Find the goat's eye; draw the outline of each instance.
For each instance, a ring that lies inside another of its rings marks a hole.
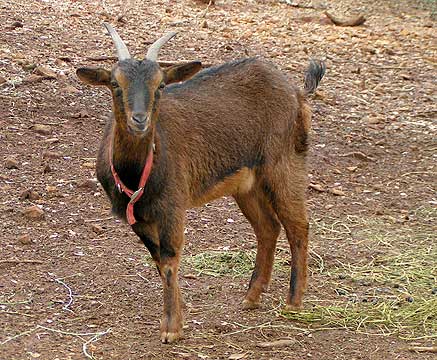
[[[161,90],[164,89],[165,85],[165,83],[161,83],[159,86],[160,91]]]
[[[119,87],[118,83],[115,81],[111,81],[111,85],[113,89],[114,87],[114,89]]]

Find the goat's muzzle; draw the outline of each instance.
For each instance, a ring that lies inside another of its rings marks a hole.
[[[145,133],[148,129],[150,126],[151,121],[150,120],[150,115],[143,113],[136,112],[134,113],[133,113],[129,122],[129,126],[131,130],[135,133]]]

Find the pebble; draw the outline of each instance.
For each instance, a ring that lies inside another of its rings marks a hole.
[[[97,190],[97,183],[95,180],[91,179],[86,179],[78,185],[79,188],[90,189],[90,190],[95,191]]]
[[[46,164],[44,167],[43,172],[44,174],[48,173],[52,171],[52,169],[49,164]]]
[[[23,200],[28,199],[33,201],[34,200],[39,200],[41,197],[37,192],[30,189],[26,189],[28,190],[24,190],[20,195],[20,200]]]
[[[43,210],[41,209],[37,206],[29,206],[31,207],[27,207],[23,212],[24,217],[31,220],[39,220],[43,219],[45,215]]]
[[[34,73],[37,75],[39,75],[46,79],[55,79],[56,77],[56,73],[52,70],[47,67],[43,66],[39,66],[35,68]]]
[[[32,74],[28,76],[22,81],[25,83],[34,83],[39,82],[43,80],[43,77],[35,74]]]
[[[49,135],[51,132],[51,127],[48,125],[40,124],[36,124],[32,126],[31,125],[31,129],[35,132],[42,135]]]
[[[105,229],[100,226],[96,224],[92,224],[91,226],[91,230],[95,233],[97,234],[101,234],[105,232]]]
[[[43,158],[53,159],[57,159],[62,157],[62,154],[60,152],[52,151],[45,151],[43,154]]]
[[[18,169],[18,161],[11,157],[8,157],[5,162],[5,167],[8,169]]]
[[[22,244],[24,245],[28,245],[32,243],[31,239],[29,234],[23,234],[18,237],[18,241]]]

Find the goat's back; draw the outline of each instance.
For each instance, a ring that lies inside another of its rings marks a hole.
[[[273,164],[284,156],[290,156],[296,151],[296,133],[306,133],[306,127],[302,127],[300,115],[305,100],[298,89],[291,86],[287,79],[271,64],[256,58],[249,58],[228,63],[202,71],[186,82],[168,87],[161,100],[159,126],[166,135],[167,154],[172,157],[174,163],[181,164],[193,178],[189,182],[202,185],[205,189],[245,168],[252,169],[267,163]]]

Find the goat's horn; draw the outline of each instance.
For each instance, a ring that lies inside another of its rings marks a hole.
[[[176,32],[169,32],[153,43],[148,50],[147,54],[146,55],[146,59],[156,62],[160,48],[168,41],[178,33]]]
[[[103,23],[103,24],[107,30],[112,39],[117,50],[118,57],[119,61],[120,61],[132,58],[131,57],[128,50],[126,46],[117,32],[111,25],[107,23]]]

